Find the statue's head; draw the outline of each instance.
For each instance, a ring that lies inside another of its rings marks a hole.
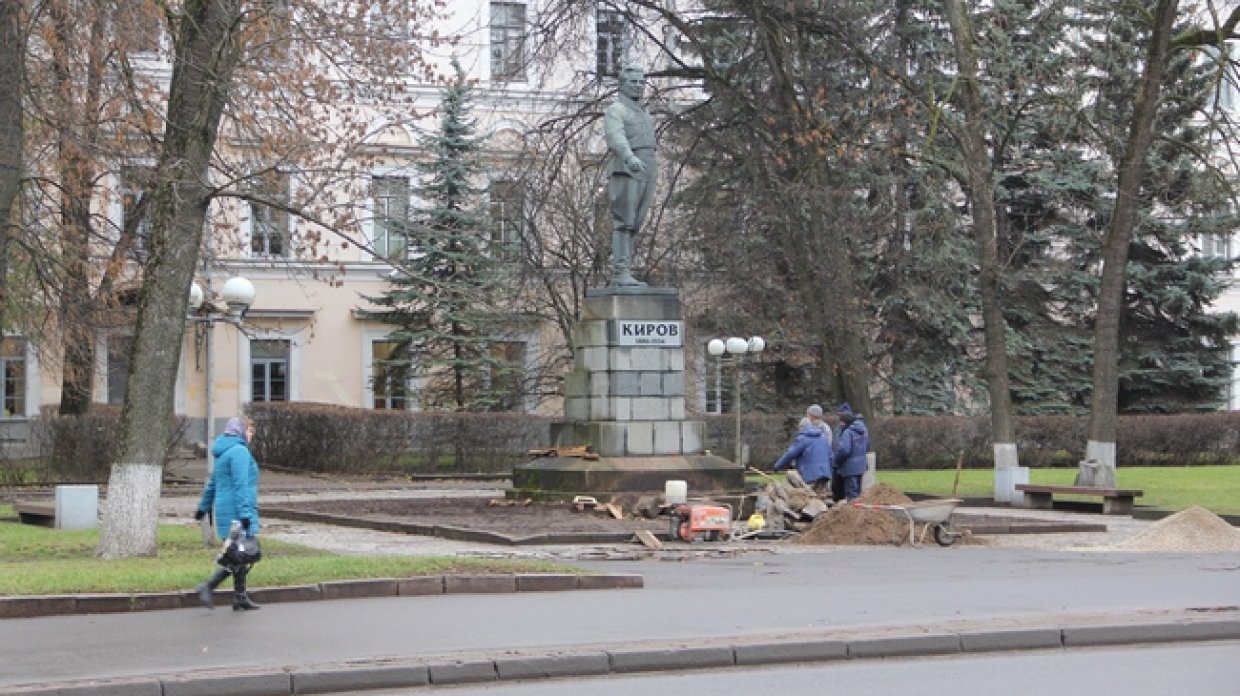
[[[635,100],[640,99],[643,95],[646,84],[646,79],[645,72],[641,67],[634,65],[627,65],[622,67],[618,74],[619,88],[620,93]]]

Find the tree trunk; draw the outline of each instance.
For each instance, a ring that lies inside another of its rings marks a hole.
[[[1019,461],[1015,440],[1006,350],[1006,326],[1002,312],[993,175],[986,151],[984,113],[977,82],[978,70],[973,31],[963,0],[944,0],[946,15],[951,29],[959,74],[958,95],[965,119],[964,129],[956,137],[963,154],[972,211],[980,274],[979,289],[981,294],[985,350],[985,370],[990,401],[992,441],[996,469],[1016,467]]]
[[[869,387],[870,374],[865,335],[867,322],[861,320],[865,315],[865,309],[853,272],[853,260],[847,244],[832,247],[839,250],[833,258],[837,284],[842,293],[837,300],[827,305],[830,311],[826,325],[836,344],[838,361],[835,365],[842,390],[842,400],[847,401],[855,412],[873,417]]]
[[[1178,0],[1159,0],[1153,18],[1154,24],[1126,145],[1119,167],[1116,199],[1103,248],[1103,266],[1094,336],[1094,359],[1092,377],[1091,411],[1085,459],[1095,461],[1114,472],[1115,462],[1119,379],[1118,375],[1120,322],[1123,309],[1128,255],[1133,231],[1140,208],[1140,187],[1146,171],[1146,157],[1153,139],[1153,127],[1158,108],[1159,96],[1166,74],[1171,37],[1177,12]]]
[[[113,462],[97,555],[112,558],[155,554],[159,491],[174,412],[176,377],[184,335],[188,291],[200,249],[211,192],[208,182],[209,164],[238,57],[236,30],[241,17],[240,0],[186,0],[175,47],[176,56],[170,88],[165,138],[156,174],[157,185],[153,195],[150,257],[143,269],[144,274],[122,418],[118,461]]]
[[[24,125],[21,96],[24,92],[24,32],[22,24],[22,3],[8,0],[0,3],[0,327],[4,327],[4,318],[7,302],[7,284],[8,252],[14,203],[21,185],[23,170]]]

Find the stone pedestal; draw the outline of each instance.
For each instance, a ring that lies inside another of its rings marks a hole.
[[[1023,492],[1015,489],[1016,484],[1029,484],[1029,467],[1004,467],[995,469],[994,488],[994,502],[1006,503],[1016,506],[1023,506],[1025,497]]]
[[[601,459],[545,458],[514,468],[514,492],[536,493],[546,491],[595,495],[623,492],[662,492],[664,480],[688,480],[691,493],[740,492],[744,486],[743,467],[716,456],[704,455],[705,422],[686,420],[684,328],[678,291],[667,288],[611,288],[588,291],[580,320],[574,328],[575,363],[565,382],[565,420],[551,426],[552,447],[587,444]]]

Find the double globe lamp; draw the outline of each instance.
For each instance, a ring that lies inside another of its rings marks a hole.
[[[735,425],[735,464],[742,465],[741,414],[741,366],[742,358],[747,354],[759,355],[765,348],[766,344],[764,339],[759,336],[754,336],[748,339],[737,337],[732,337],[725,339],[716,338],[709,341],[707,345],[707,352],[721,361],[724,353],[734,356],[736,365],[734,397]]]

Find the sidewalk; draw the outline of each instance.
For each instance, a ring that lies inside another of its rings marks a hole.
[[[224,668],[106,679],[74,680],[0,690],[0,696],[186,696],[206,693],[215,696],[269,696],[363,692],[376,689],[398,689],[648,672],[715,669],[795,663],[802,664],[863,659],[926,657],[1022,650],[1050,650],[1176,642],[1240,640],[1240,619],[1198,620],[1182,616],[1167,615],[1154,617],[1116,617],[1098,624],[1085,617],[1064,617],[1057,623],[1015,627],[999,622],[928,626],[907,626],[772,638],[748,638],[701,640],[651,640],[603,645],[566,646],[548,650],[510,649],[258,668]]]

